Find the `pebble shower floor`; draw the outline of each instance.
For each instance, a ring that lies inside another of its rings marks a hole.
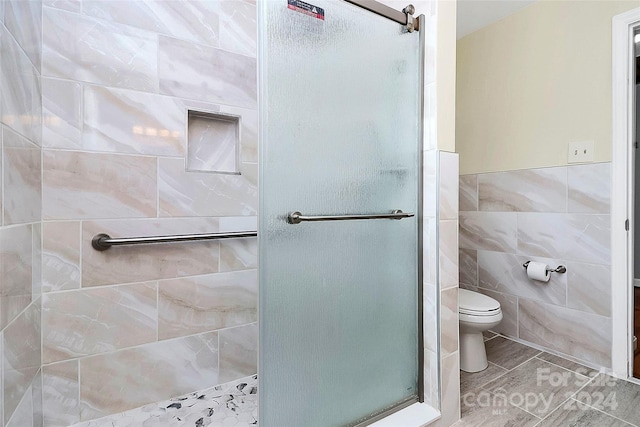
[[[76,424],[71,427],[224,427],[243,427],[258,426],[258,385],[257,374],[242,379],[220,385],[201,391],[187,394],[164,401],[150,404],[115,415]]]

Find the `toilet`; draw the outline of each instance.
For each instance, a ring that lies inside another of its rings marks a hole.
[[[483,332],[488,330],[498,325],[503,318],[500,303],[494,299],[485,295],[465,289],[459,289],[459,313],[460,335],[460,370],[467,372],[478,372],[484,370],[488,365],[485,346],[484,343]]]

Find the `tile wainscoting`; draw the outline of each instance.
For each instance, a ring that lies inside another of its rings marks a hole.
[[[611,325],[610,162],[460,176],[460,286],[491,296],[501,303],[504,319],[495,331],[565,355],[593,366],[611,367]],[[529,280],[522,265],[527,260],[539,261],[554,267],[565,264],[567,274],[552,273],[548,283]]]

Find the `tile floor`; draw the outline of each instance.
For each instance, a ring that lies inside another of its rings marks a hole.
[[[632,383],[608,376],[574,362],[532,348],[499,335],[488,333],[485,339],[489,368],[477,373],[461,373],[461,419],[454,427],[477,427],[481,426],[502,427],[546,427],[569,426],[583,427],[640,426],[640,386]]]

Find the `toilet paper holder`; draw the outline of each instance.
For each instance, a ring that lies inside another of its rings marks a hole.
[[[553,269],[550,268],[546,270],[548,271],[558,273],[566,273],[567,270],[565,266],[561,265],[560,264],[557,268]],[[531,261],[525,261],[527,262],[523,263],[523,267],[526,269]]]

